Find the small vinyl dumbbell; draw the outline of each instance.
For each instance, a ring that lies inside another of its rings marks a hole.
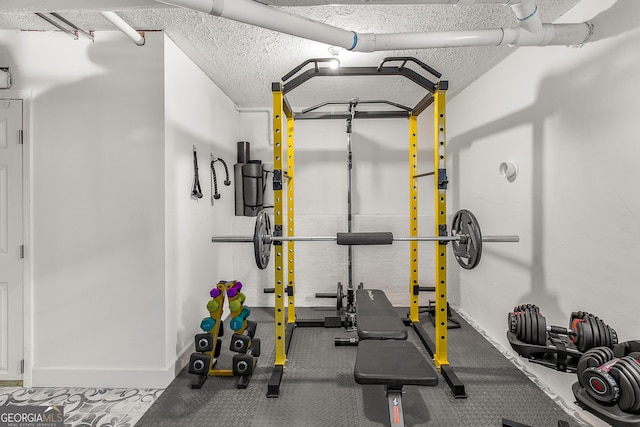
[[[243,309],[238,316],[232,318],[230,322],[230,328],[235,331],[240,331],[246,326],[246,322],[248,317],[250,314],[250,310],[248,307],[244,307]]]
[[[226,290],[227,295],[229,299],[235,298],[242,288],[242,283],[238,281],[235,282],[235,283]]]
[[[208,312],[212,313],[217,311],[220,307],[220,303],[215,299],[210,299],[212,300],[209,300],[206,307]]]
[[[246,297],[244,293],[240,292],[239,292],[236,297],[232,299],[230,297],[229,302],[229,310],[232,312],[236,312],[240,310],[241,310],[243,304],[246,300]]]
[[[215,326],[216,322],[216,320],[210,317],[205,317],[201,322],[200,327],[204,332],[208,332],[212,331]]]

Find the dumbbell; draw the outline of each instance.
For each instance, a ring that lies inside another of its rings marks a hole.
[[[211,356],[206,353],[192,353],[190,357],[188,372],[192,374],[199,375],[208,375],[211,363]]]
[[[232,336],[230,343],[230,350],[239,353],[246,353],[249,351],[256,357],[260,356],[260,338],[253,338],[247,335],[234,333]]]
[[[255,358],[260,356],[261,347],[259,338],[254,338],[249,341],[247,352],[244,354],[235,354],[232,359],[232,370],[234,375],[241,376],[246,375],[244,376],[252,375],[255,362]],[[241,346],[246,342],[243,338]],[[232,347],[231,350],[238,351]],[[234,341],[232,337],[232,345]],[[235,336],[240,334],[234,334]],[[245,337],[247,336],[241,335]]]
[[[218,287],[216,287],[211,289],[210,294],[211,298],[214,299],[220,296],[222,292]]]
[[[588,350],[580,359],[577,366],[578,381],[589,396],[601,404],[606,405],[616,404],[624,412],[635,414],[640,414],[640,341],[629,341],[615,346],[613,350],[607,347],[598,347]]]
[[[546,345],[547,339],[547,332],[569,336],[576,345],[579,351],[584,352],[592,347],[605,346],[611,348],[617,344],[617,335],[614,329],[605,324],[602,320],[595,316],[586,312],[573,312],[570,319],[570,329],[558,326],[547,326],[545,317],[541,313],[537,306],[530,304],[516,306],[508,316],[508,328],[522,342],[535,345]]]
[[[230,322],[230,328],[235,331],[241,331],[246,325],[247,318],[250,314],[250,310],[248,307],[244,307],[243,309],[238,316],[233,317]]]
[[[242,283],[238,281],[235,282],[235,283],[226,290],[227,295],[229,299],[235,298],[242,288]]]
[[[222,341],[221,338],[217,338],[214,348],[214,345],[213,334],[209,333],[203,334],[195,334],[195,351],[202,353],[213,351],[215,358],[219,357],[221,349],[221,345]]]
[[[208,312],[212,313],[215,312],[219,309],[220,305],[220,304],[216,299],[213,299],[209,300],[206,307]]]
[[[203,318],[201,322],[200,327],[204,332],[208,332],[212,331],[216,323],[216,320],[210,317],[205,317],[207,318]]]
[[[236,297],[232,299],[230,297],[229,302],[229,309],[231,312],[235,312],[239,311],[242,307],[242,304],[246,301],[246,297],[244,293],[240,292],[239,292]]]

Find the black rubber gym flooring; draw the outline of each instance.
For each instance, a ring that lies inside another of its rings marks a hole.
[[[340,328],[317,328],[299,327],[295,329],[281,386],[280,398],[266,398],[267,384],[271,376],[275,352],[274,343],[273,308],[252,308],[250,319],[258,322],[256,337],[261,338],[261,352],[255,372],[246,389],[237,389],[235,377],[209,377],[201,389],[190,389],[197,378],[184,370],[162,394],[136,425],[141,426],[219,426],[223,427],[272,426],[276,427],[307,426],[379,426],[390,425],[384,386],[356,384],[353,375],[357,347],[334,346],[334,337],[355,337],[356,333]],[[456,400],[442,376],[436,387],[404,386],[403,400],[405,426],[502,426],[503,418],[526,425],[538,427],[556,427],[559,420],[567,421],[571,427],[583,425],[571,417],[463,319],[459,319],[463,327],[449,330],[449,363],[466,388],[467,398]],[[297,319],[322,318],[336,313],[325,309],[297,308]],[[221,355],[215,368],[230,369],[232,353],[228,350],[229,331],[227,325]],[[431,334],[434,328],[424,314],[423,327]],[[422,352],[422,346],[411,329],[408,336]]]

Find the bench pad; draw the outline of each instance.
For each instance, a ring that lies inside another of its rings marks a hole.
[[[355,381],[360,384],[382,384],[394,388],[411,385],[435,386],[438,382],[438,374],[431,361],[427,360],[411,342],[404,340],[367,340],[359,342],[354,371]]]
[[[359,338],[363,340],[370,339],[383,339],[406,340],[408,335],[406,327],[395,309],[382,290],[363,289],[358,289],[356,292],[356,303],[357,329]]]

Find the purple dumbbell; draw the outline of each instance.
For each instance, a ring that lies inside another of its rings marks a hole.
[[[211,288],[210,294],[211,298],[215,298],[214,299],[221,295],[221,290],[216,287],[212,289]]]
[[[234,298],[239,293],[242,288],[242,283],[238,281],[233,285],[233,286],[228,289],[227,290],[227,296],[230,298]]]

